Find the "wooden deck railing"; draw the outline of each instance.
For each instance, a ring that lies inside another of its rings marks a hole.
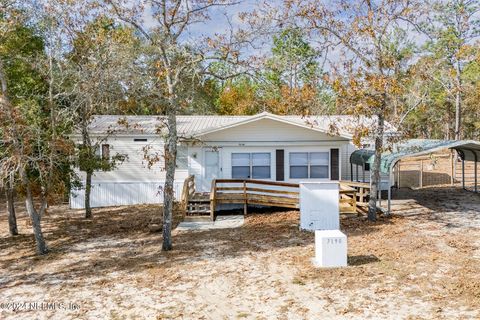
[[[210,214],[212,219],[215,219],[215,211],[218,204],[243,204],[245,215],[247,212],[248,205],[257,205],[272,206],[290,208],[299,208],[299,184],[282,182],[247,179],[213,179],[211,185],[211,190],[209,195],[210,203]],[[368,183],[355,182],[349,181],[340,181],[339,199],[340,213],[349,213],[366,212],[370,187]],[[195,193],[195,179],[194,175],[190,175],[184,182],[182,197],[182,204],[186,207],[190,199],[192,199]]]
[[[356,212],[361,213],[366,213],[368,210],[368,202],[370,194],[370,184],[361,182],[351,181],[340,181],[340,186],[344,188],[355,189],[355,194],[351,193],[347,196],[355,200]],[[349,205],[353,205],[353,201],[352,203]]]
[[[244,208],[244,214],[247,214],[247,208],[249,204],[292,208],[299,208],[299,184],[259,180],[249,179],[217,179],[212,181],[211,199],[213,199],[211,211],[214,212],[217,204],[243,204]]]
[[[195,193],[195,176],[193,175],[189,175],[184,181],[183,189],[182,194],[182,206],[185,211],[186,211],[188,205],[189,199],[191,199]]]

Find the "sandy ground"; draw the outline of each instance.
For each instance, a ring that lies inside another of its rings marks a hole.
[[[80,213],[61,206],[53,207],[44,219],[45,236],[52,251],[48,256],[36,257],[33,251],[33,239],[23,213],[19,213],[20,236],[10,238],[3,207],[0,222],[0,319],[300,319],[480,319],[480,196],[459,190],[438,188],[419,191],[403,190],[395,194],[394,217],[370,223],[356,216],[342,217],[341,227],[348,236],[349,267],[340,269],[314,269],[309,260],[314,255],[313,234],[298,230],[299,213],[294,211],[256,214],[248,215],[242,228],[204,231],[175,231],[173,252],[160,252],[161,234],[148,232],[148,223],[158,215],[158,209],[150,206],[126,207],[96,210],[94,221],[84,221]],[[28,310],[42,307],[41,302],[45,310]]]

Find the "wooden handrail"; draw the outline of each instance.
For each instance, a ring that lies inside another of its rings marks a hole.
[[[273,181],[264,180],[248,179],[216,179],[216,183],[218,184],[225,183],[237,183],[256,184],[271,185],[288,187],[297,188],[299,187],[299,184],[294,183],[290,183]]]
[[[351,187],[357,187],[370,188],[370,184],[368,183],[353,181],[347,181],[341,180],[343,181],[339,181],[340,185]]]
[[[188,204],[189,200],[193,195],[195,192],[195,176],[193,175],[189,175],[184,181],[182,193],[182,205],[184,210],[186,211],[187,209]]]

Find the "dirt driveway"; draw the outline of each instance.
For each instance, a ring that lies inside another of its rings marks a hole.
[[[394,194],[394,217],[371,223],[355,216],[347,216],[342,219],[342,230],[348,234],[349,267],[340,269],[314,269],[309,260],[314,255],[313,234],[298,231],[299,213],[294,211],[248,215],[242,228],[174,233],[174,252],[160,252],[161,234],[147,231],[150,219],[157,219],[158,209],[151,206],[124,207],[95,210],[93,222],[81,219],[81,213],[59,206],[52,208],[44,221],[45,236],[53,252],[43,257],[35,257],[33,250],[33,239],[22,212],[19,219],[20,237],[9,238],[4,207],[0,219],[0,319],[251,319],[480,319],[480,196],[455,189],[441,188],[418,191],[403,190]]]

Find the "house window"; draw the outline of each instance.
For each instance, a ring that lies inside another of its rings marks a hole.
[[[291,179],[306,179],[310,178],[323,179],[329,178],[329,152],[293,152],[289,154],[290,176]]]
[[[319,178],[324,179],[329,178],[329,153],[327,152],[314,152],[310,153],[310,178]]]
[[[101,156],[103,160],[109,160],[110,158],[110,145],[108,144],[102,144],[101,147]]]
[[[290,153],[289,158],[290,156],[290,178],[296,179],[307,178],[308,178],[308,153],[306,152],[297,152],[293,153]]]
[[[250,178],[250,154],[248,153],[232,153],[232,178],[239,179],[246,179]]]
[[[149,139],[143,138],[134,138],[134,142],[147,142],[148,140]]]
[[[252,162],[252,173],[251,175],[253,179],[269,179],[270,177],[270,153],[253,153],[251,154]]]
[[[247,179],[251,178],[256,179],[270,179],[271,175],[270,176],[271,158],[270,153],[232,153],[232,178],[237,179]]]

